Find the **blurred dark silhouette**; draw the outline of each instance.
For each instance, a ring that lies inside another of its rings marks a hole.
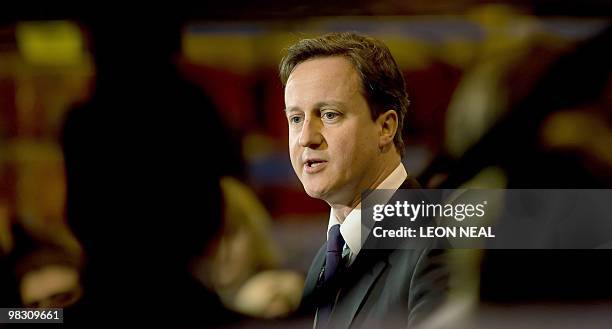
[[[611,29],[608,28],[597,36],[581,45],[575,50],[559,58],[536,84],[530,94],[515,104],[510,104],[511,108],[508,115],[491,128],[478,143],[465,152],[461,158],[441,167],[449,168],[448,177],[439,187],[456,187],[472,178],[487,166],[498,166],[507,174],[508,188],[603,188],[612,186],[612,163],[590,164],[599,158],[584,147],[551,146],[551,141],[546,140],[545,127],[554,114],[570,109],[579,110],[589,117],[594,116],[599,121],[609,124],[612,113],[609,100],[611,92],[610,81]],[[578,128],[580,135],[588,134],[590,127],[584,126]],[[569,138],[578,139],[570,134]]]
[[[612,162],[605,150],[610,148],[609,140],[612,135],[612,87],[612,63],[612,27],[608,28],[595,37],[578,46],[574,51],[559,59],[526,99],[517,108],[515,113],[481,143],[467,159],[475,159],[479,153],[503,164],[508,174],[508,188],[610,188],[612,184]],[[534,250],[522,252],[498,250],[486,253],[482,263],[481,297],[484,301],[501,302],[511,302],[527,300],[567,301],[612,299],[612,270],[604,265],[612,259],[612,249],[594,250]]]
[[[4,307],[18,307],[20,303],[17,287],[17,281],[13,273],[13,267],[8,258],[4,255],[0,255],[0,304]]]
[[[496,188],[610,188],[612,184],[612,161],[609,142],[612,136],[612,81],[611,77],[612,39],[612,28],[608,27],[593,38],[580,44],[554,62],[526,97],[511,106],[509,113],[488,131],[479,142],[469,149],[458,159],[443,159],[429,168],[428,174],[441,171],[447,177],[437,188],[456,188],[468,183],[487,168],[498,168],[505,176],[505,184]],[[484,252],[480,276],[480,297],[482,302],[573,301],[612,299],[612,270],[605,266],[612,257],[611,249],[603,250],[488,250]]]
[[[66,308],[71,306],[80,298],[82,290],[78,279],[81,266],[81,255],[77,252],[54,242],[33,235],[19,224],[14,222],[10,230],[13,237],[14,245],[6,260],[11,265],[14,284],[17,294],[17,307],[49,307]]]
[[[68,183],[67,215],[69,223],[85,250],[87,262],[83,276],[84,297],[76,307],[66,312],[65,324],[127,321],[161,325],[165,327],[196,326],[200,327],[219,326],[234,319],[234,315],[224,309],[216,296],[192,278],[187,269],[189,260],[204,249],[219,229],[222,213],[222,198],[218,180],[227,166],[231,144],[216,110],[199,89],[181,78],[175,63],[180,44],[181,19],[169,17],[144,17],[103,18],[85,18],[81,21],[89,31],[96,67],[95,87],[90,101],[70,112],[65,123],[63,141]]]

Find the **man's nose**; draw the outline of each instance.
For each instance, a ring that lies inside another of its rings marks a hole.
[[[323,137],[320,130],[322,125],[316,120],[306,119],[304,122],[299,139],[300,146],[310,148],[318,148],[323,142]]]

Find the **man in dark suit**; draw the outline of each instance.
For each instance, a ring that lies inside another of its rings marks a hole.
[[[305,286],[303,307],[315,309],[315,328],[374,328],[383,327],[398,328],[412,326],[424,318],[442,301],[447,289],[448,275],[441,250],[430,244],[418,249],[395,250],[362,248],[361,193],[367,190],[409,188],[418,187],[418,183],[409,176],[401,161],[404,151],[401,133],[406,112],[409,103],[402,74],[386,46],[378,40],[350,33],[335,33],[312,39],[304,39],[289,48],[280,65],[280,76],[285,89],[285,111],[289,127],[289,146],[292,165],[308,196],[326,201],[331,207],[326,245],[318,252],[309,271]]]

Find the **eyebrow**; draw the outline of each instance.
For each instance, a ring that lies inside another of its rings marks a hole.
[[[324,102],[319,102],[315,104],[314,108],[319,109],[328,106],[333,106],[337,107],[341,109],[345,108],[345,104],[343,102],[329,101],[322,101]],[[286,113],[294,111],[299,111],[301,107],[295,106],[293,107],[285,108],[284,111]]]
[[[291,108],[286,108],[282,110],[286,113],[288,113],[294,111],[298,111],[299,109],[299,107],[289,107]]]

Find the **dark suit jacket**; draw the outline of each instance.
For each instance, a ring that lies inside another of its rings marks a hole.
[[[437,241],[427,242],[423,249],[406,250],[402,249],[390,250],[362,249],[341,280],[338,298],[331,315],[329,328],[403,328],[410,327],[419,322],[444,300],[448,287],[448,270],[443,249],[437,249],[445,246]],[[303,308],[315,312],[324,288],[319,283],[320,274],[325,265],[326,246],[324,244],[315,257],[307,275],[302,303]],[[408,178],[400,188],[403,189],[420,187],[416,181]]]

